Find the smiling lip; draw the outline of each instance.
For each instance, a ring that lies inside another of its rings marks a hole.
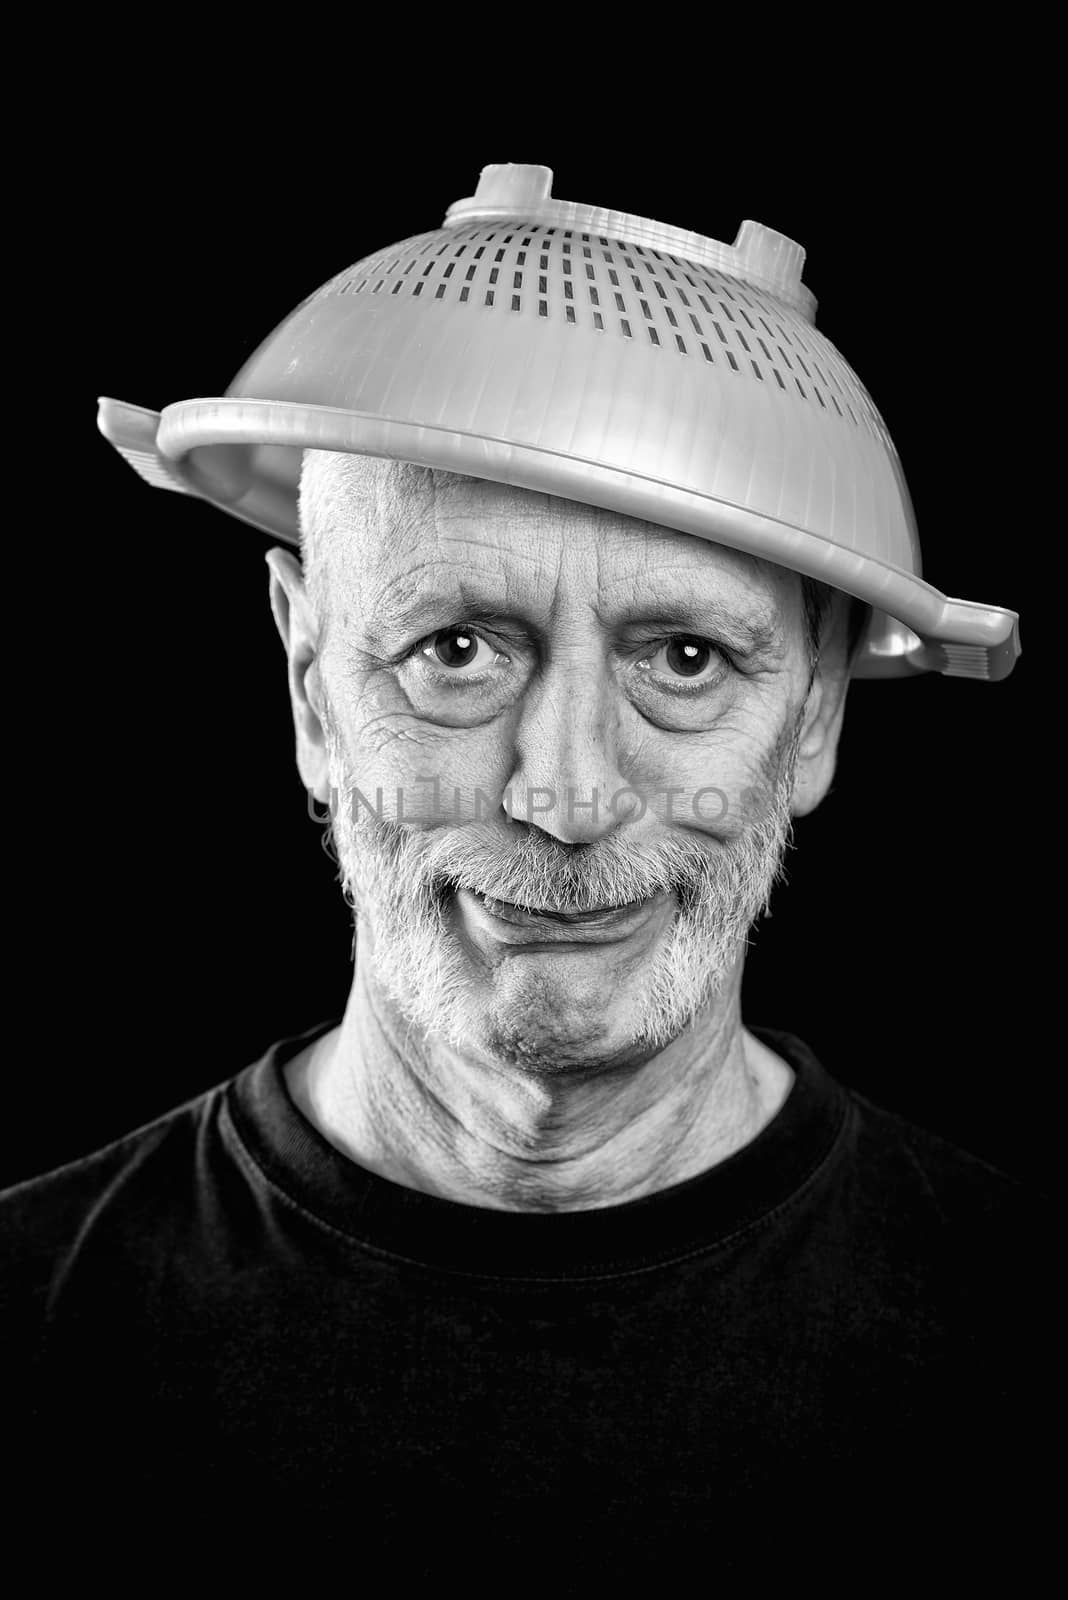
[[[621,906],[586,912],[533,911],[472,891],[461,889],[457,893],[470,906],[497,925],[497,937],[504,935],[503,923],[508,929],[507,942],[552,944],[608,942],[598,937],[607,934],[619,939],[634,932],[667,900],[667,891],[662,891],[644,900]]]

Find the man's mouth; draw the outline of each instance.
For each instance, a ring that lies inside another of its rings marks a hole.
[[[479,890],[472,890],[476,900],[502,922],[512,922],[525,928],[544,922],[588,924],[621,917],[644,905],[643,899],[636,899],[617,906],[597,906],[590,910],[560,910],[550,909],[546,906],[515,906],[512,901],[503,901],[490,894],[484,894]]]
[[[503,900],[478,890],[470,890],[471,899],[494,919],[517,928],[540,930],[547,941],[567,940],[569,931],[625,928],[629,923],[638,921],[664,897],[664,892],[621,904],[603,905],[590,909],[565,910],[517,904]]]

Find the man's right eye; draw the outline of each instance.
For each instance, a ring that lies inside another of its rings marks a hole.
[[[450,676],[463,677],[480,676],[483,671],[506,658],[480,635],[469,628],[457,627],[437,632],[429,642],[419,647],[419,651],[433,666],[446,668]]]

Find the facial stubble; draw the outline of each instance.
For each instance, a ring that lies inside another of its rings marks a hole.
[[[368,980],[427,1047],[437,1039],[452,1049],[537,1073],[552,1073],[654,1055],[713,1006],[740,959],[753,924],[765,913],[792,840],[791,804],[799,738],[796,726],[783,736],[766,764],[763,788],[750,792],[746,818],[735,834],[715,836],[678,827],[643,837],[623,826],[591,843],[569,844],[534,825],[449,819],[428,827],[403,826],[358,803],[358,785],[333,716],[325,725],[332,795],[330,826],[343,892],[362,930]],[[454,894],[461,887],[517,904],[565,911],[631,903],[667,889],[674,895],[674,913],[641,969],[600,1013],[564,1021],[554,1005],[553,980],[526,957],[521,980],[513,962],[490,969],[473,957],[457,923]],[[603,1051],[601,1038],[618,1019],[619,1004],[629,1009],[626,1037]]]

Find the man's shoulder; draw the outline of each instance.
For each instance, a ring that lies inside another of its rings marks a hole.
[[[186,1100],[88,1153],[0,1190],[0,1242],[8,1266],[33,1274],[33,1263],[53,1262],[69,1247],[73,1247],[91,1219],[113,1208],[116,1202],[127,1199],[133,1207],[150,1192],[159,1192],[163,1175],[187,1170],[195,1162],[197,1138],[216,1115],[229,1079]]]
[[[1037,1199],[1028,1183],[946,1137],[875,1101],[852,1087],[847,1092],[853,1107],[853,1149],[856,1169],[869,1192],[880,1194],[889,1210],[910,1195],[913,1203],[908,1209],[950,1229],[983,1230],[1012,1226],[1026,1215]]]
[[[895,1200],[902,1211],[937,1214],[947,1222],[1015,1210],[1033,1197],[1030,1180],[1012,1173],[866,1093],[852,1081],[845,1062],[822,1058],[805,1039],[783,1029],[762,1027],[758,1032],[799,1075],[810,1097],[841,1108],[841,1115],[836,1114],[837,1132],[827,1165],[828,1173],[851,1174],[851,1193],[858,1204],[866,1195]]]

